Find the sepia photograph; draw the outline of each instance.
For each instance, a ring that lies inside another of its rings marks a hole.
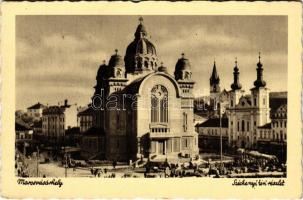
[[[16,25],[15,114],[15,177],[26,177],[149,178],[278,178],[287,177],[288,75],[288,17],[284,15],[243,15],[239,16],[213,15],[19,15],[15,17]]]
[[[137,3],[129,2],[83,2],[5,2],[1,8],[2,19],[1,40],[1,195],[6,198],[54,198],[59,199],[86,198],[183,198],[234,199],[259,198],[299,198],[302,193],[302,135],[301,103],[302,87],[301,32],[302,22],[302,5],[295,2],[177,2],[149,1]]]

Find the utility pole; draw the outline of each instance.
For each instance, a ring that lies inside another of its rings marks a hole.
[[[65,177],[67,177],[67,156],[65,152]]]
[[[37,145],[37,177],[39,177],[39,148]]]

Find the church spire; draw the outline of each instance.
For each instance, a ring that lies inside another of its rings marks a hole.
[[[219,83],[220,85],[220,79],[217,72],[216,66],[216,62],[214,60],[214,63],[211,77],[210,78],[210,92],[213,93],[220,92],[220,88]]]
[[[266,86],[266,82],[263,79],[263,66],[261,62],[261,55],[260,55],[261,53],[259,52],[259,62],[257,64],[257,79],[254,83],[255,87],[257,88],[264,87]]]
[[[214,63],[211,77],[210,78],[210,85],[214,85],[219,84],[220,80],[220,79],[217,72],[216,66],[216,62],[214,60]]]
[[[234,73],[234,81],[231,85],[232,90],[238,90],[242,88],[242,86],[239,81],[239,71],[237,59],[236,57],[235,61],[235,65],[233,75]]]

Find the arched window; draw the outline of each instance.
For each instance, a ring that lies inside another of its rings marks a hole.
[[[144,63],[144,67],[147,68],[148,68],[148,61],[145,61]]]
[[[153,123],[162,122],[167,123],[168,121],[168,94],[167,90],[164,86],[160,85],[155,85],[151,91],[151,122]]]
[[[248,126],[250,125],[248,121],[247,123],[247,130],[248,132],[250,127]]]
[[[242,127],[242,132],[246,131],[245,130],[245,123],[243,119],[242,121],[242,125],[241,129]]]

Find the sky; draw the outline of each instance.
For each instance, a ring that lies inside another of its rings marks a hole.
[[[16,16],[16,109],[24,109],[38,102],[50,105],[55,105],[67,98],[71,104],[77,103],[78,106],[84,106],[89,103],[94,91],[97,70],[104,60],[108,61],[114,50],[118,48],[118,53],[124,57],[126,48],[134,39],[134,33],[139,22],[139,16],[34,16]],[[209,80],[215,59],[219,76],[221,80],[220,84],[222,89],[230,90],[230,86],[233,80],[233,69],[236,56],[240,73],[240,82],[247,93],[253,86],[253,82],[256,78],[256,64],[258,60],[258,53],[261,52],[261,59],[264,69],[264,79],[267,83],[267,87],[272,91],[287,91],[287,27],[287,17],[283,16],[142,16],[151,41],[156,47],[158,59],[168,68],[168,72],[172,75],[178,58],[184,53],[191,63],[192,73],[192,78],[196,82],[194,92],[196,96],[208,95],[209,91]]]

